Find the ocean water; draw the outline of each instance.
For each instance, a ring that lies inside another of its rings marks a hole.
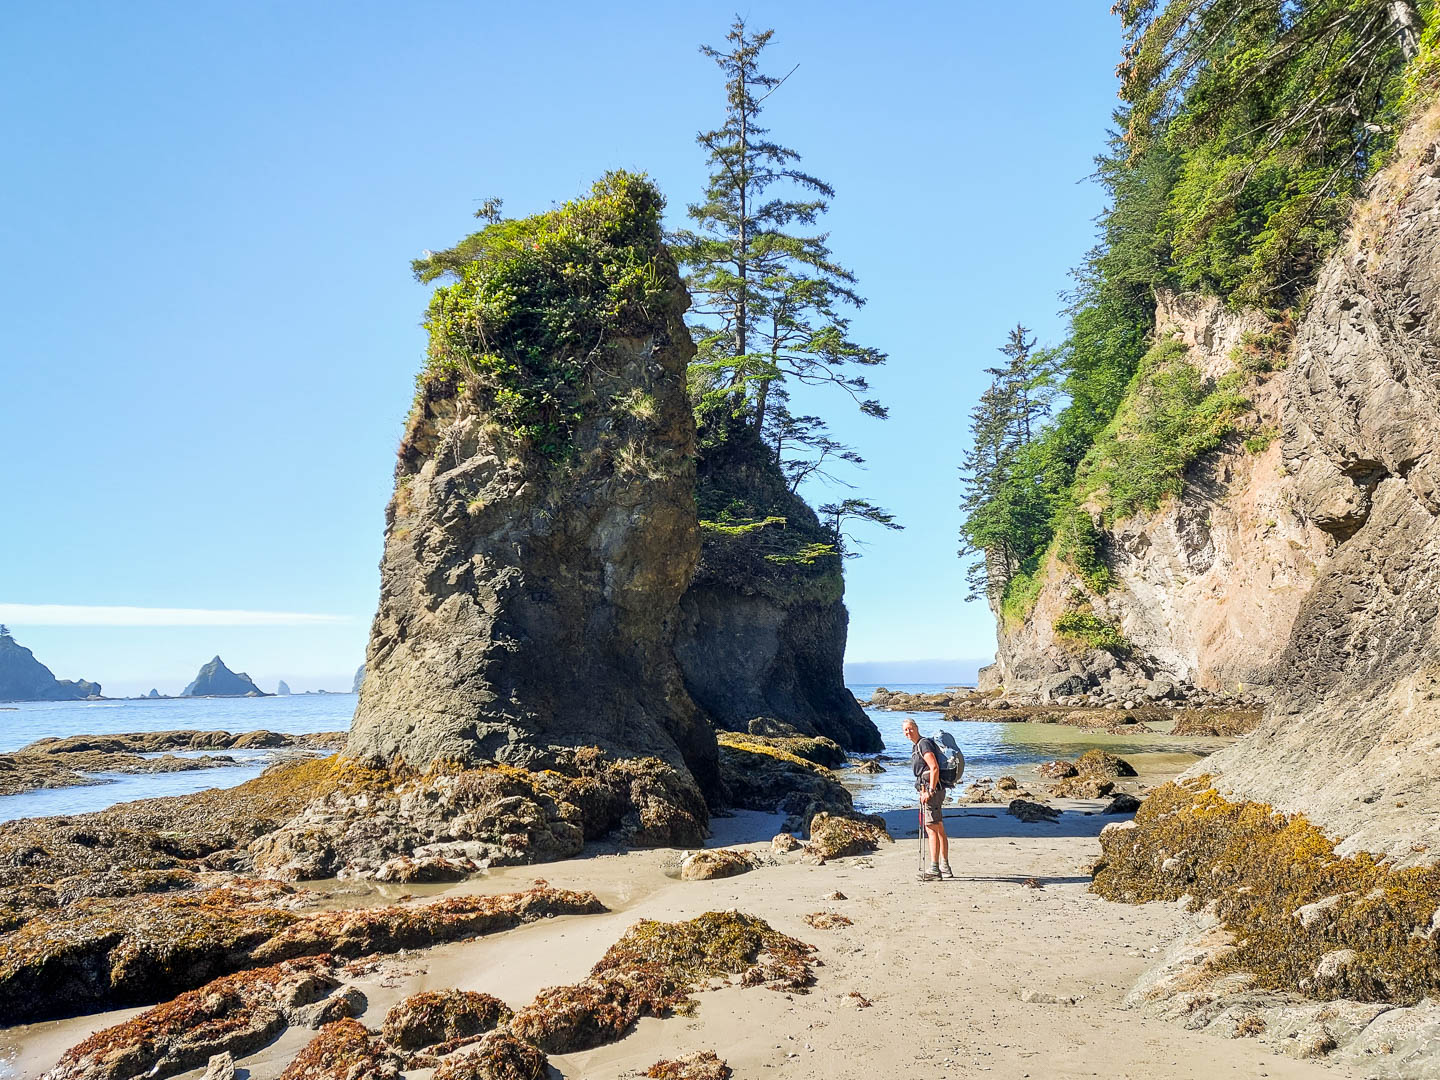
[[[916,806],[913,775],[909,765],[911,745],[901,732],[905,718],[914,717],[923,736],[944,729],[954,737],[967,761],[961,788],[978,779],[1012,775],[1024,785],[1037,783],[1036,765],[1060,758],[1073,758],[1094,747],[1130,760],[1143,779],[1149,773],[1170,775],[1228,744],[1228,740],[1177,738],[1162,733],[1123,735],[1109,735],[1066,725],[976,721],[944,722],[939,712],[908,712],[866,709],[884,739],[884,748],[879,754],[854,756],[875,758],[887,771],[873,776],[846,776],[858,810],[879,812]],[[938,692],[947,688],[945,684],[885,684],[888,689],[916,693]],[[850,688],[863,705],[879,684],[851,684]]]
[[[347,694],[311,694],[257,698],[188,698],[62,702],[24,702],[0,704],[0,752],[11,752],[40,738],[185,729],[226,731],[237,733],[262,729],[291,734],[349,730],[357,695]],[[216,787],[231,787],[258,776],[277,756],[271,751],[214,751],[237,759],[238,765],[184,772],[153,774],[97,774],[97,785],[34,791],[0,798],[0,822],[21,818],[90,812],[129,800],[190,793]]]
[[[1073,757],[1095,746],[1126,757],[1144,774],[1147,766],[1172,772],[1226,744],[1222,741],[1171,738],[1163,734],[1111,736],[1066,726],[966,721],[942,726],[940,714],[866,710],[884,737],[884,749],[874,756],[887,770],[875,776],[847,776],[858,809],[873,813],[914,805],[913,779],[909,769],[910,744],[901,733],[902,720],[913,714],[925,735],[946,727],[962,748],[967,762],[965,784],[982,777],[1014,775],[1024,784],[1035,781],[1034,766],[1059,757]],[[258,698],[133,700],[19,703],[0,707],[0,752],[10,752],[43,737],[185,729],[224,730],[236,733],[261,729],[296,734],[348,730],[356,702],[356,694],[329,694]],[[0,822],[28,817],[91,812],[128,800],[180,794],[240,784],[260,774],[276,757],[272,751],[223,751],[238,760],[236,766],[163,774],[103,774],[93,786],[41,790],[0,798]],[[888,684],[890,689],[918,693],[944,690],[945,684]],[[850,688],[863,703],[875,689],[875,684],[854,684]]]

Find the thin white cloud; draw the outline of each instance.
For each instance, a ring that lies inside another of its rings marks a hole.
[[[0,601],[0,622],[17,626],[97,626],[120,627],[205,626],[249,627],[254,626],[304,626],[345,624],[353,621],[349,616],[321,614],[223,609],[209,609],[4,603]]]

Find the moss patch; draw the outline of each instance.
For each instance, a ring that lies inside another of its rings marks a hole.
[[[1133,649],[1132,643],[1126,638],[1117,625],[1087,610],[1073,610],[1062,613],[1054,622],[1053,627],[1056,634],[1082,643],[1091,648],[1106,651],[1118,656],[1128,655]]]
[[[1411,1004],[1440,992],[1440,951],[1432,919],[1440,905],[1440,867],[1395,869],[1370,855],[1337,856],[1334,842],[1299,815],[1284,815],[1263,804],[1229,802],[1201,778],[1156,788],[1137,813],[1134,828],[1106,831],[1101,837],[1103,853],[1092,888],[1106,898],[1134,903],[1190,896],[1196,908],[1214,901],[1218,916],[1235,938],[1235,948],[1217,962],[1217,969],[1252,972],[1259,986],[1292,990],[1319,999],[1345,998]],[[1351,950],[1346,963],[1321,964],[1324,955]]]

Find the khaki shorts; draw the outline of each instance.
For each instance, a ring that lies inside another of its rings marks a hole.
[[[942,785],[934,789],[921,804],[922,820],[925,825],[943,824],[943,805],[945,798],[946,790]],[[917,794],[921,789],[917,787]]]

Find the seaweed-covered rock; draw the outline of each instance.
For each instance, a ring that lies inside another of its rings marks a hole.
[[[1049,791],[1052,796],[1059,798],[1084,799],[1096,799],[1110,796],[1115,788],[1115,781],[1092,776],[1072,776],[1050,786]]]
[[[642,1016],[663,1016],[692,1008],[691,993],[717,980],[739,976],[741,984],[802,993],[814,981],[811,946],[775,931],[761,919],[735,911],[707,913],[695,919],[671,923],[645,920],[631,927],[606,953],[582,983],[543,990],[531,1004],[517,1012],[511,1024],[511,1033],[552,1053],[570,1053],[619,1040]]]
[[[789,853],[800,849],[803,845],[794,835],[788,832],[782,832],[775,835],[771,842],[772,850],[778,853]]]
[[[295,1016],[298,1010],[324,998],[339,986],[329,957],[313,957],[230,975],[190,991],[118,1025],[101,1030],[66,1052],[44,1080],[125,1080],[142,1075],[157,1080],[202,1066],[217,1054],[246,1055],[269,1043]]]
[[[618,758],[657,758],[704,789],[717,792],[716,753],[710,726],[686,690],[673,651],[675,612],[700,556],[694,490],[695,427],[685,374],[695,348],[682,316],[689,302],[673,259],[662,242],[660,193],[644,178],[616,172],[596,183],[590,196],[525,220],[503,222],[461,243],[452,271],[458,280],[437,290],[427,315],[429,359],[402,441],[387,521],[379,606],[372,628],[348,753],[359,758],[422,768],[440,762],[548,768],[569,748],[595,746]]]
[[[409,996],[391,1008],[384,1019],[382,1033],[387,1042],[401,1050],[415,1050],[479,1036],[511,1020],[512,1012],[504,1003],[490,995],[478,992],[451,989],[422,992]]]
[[[774,741],[720,730],[716,735],[719,746],[721,776],[732,804],[740,808],[787,814],[786,831],[801,829],[817,813],[850,813],[853,809],[852,797],[829,770],[776,745]]]
[[[554,768],[538,773],[499,764],[455,772],[435,770],[419,776],[397,775],[391,784],[359,790],[338,790],[314,802],[282,827],[257,839],[249,848],[257,871],[282,880],[304,880],[334,876],[413,880],[454,880],[482,866],[537,863],[576,855],[586,842],[617,831],[628,842],[645,847],[702,843],[708,816],[703,797],[688,774],[656,758],[613,760],[593,747],[557,754]]]
[[[643,1075],[651,1080],[728,1080],[733,1074],[727,1064],[712,1051],[701,1051],[679,1058],[662,1060],[650,1066]]]
[[[1112,780],[1124,777],[1133,777],[1137,775],[1135,769],[1125,760],[1098,749],[1093,749],[1081,755],[1074,764],[1078,775],[1086,779],[1107,779]]]
[[[538,1080],[547,1075],[548,1059],[540,1049],[506,1032],[497,1031],[485,1035],[474,1049],[442,1059],[431,1080]]]
[[[1247,734],[1259,725],[1263,714],[1260,708],[1236,708],[1232,709],[1199,709],[1187,710],[1178,717],[1171,734],[1181,736],[1236,737]]]
[[[1424,998],[1440,996],[1440,966],[1436,960],[1436,911],[1440,909],[1440,866],[1396,868],[1368,854],[1338,856],[1335,842],[1302,816],[1279,813],[1268,805],[1227,800],[1202,777],[1158,787],[1142,804],[1129,828],[1107,827],[1100,835],[1102,853],[1092,889],[1103,897],[1132,903],[1190,897],[1197,907],[1215,902],[1215,914],[1230,935],[1209,966],[1218,973],[1244,971],[1254,987],[1291,990],[1312,998],[1413,1004]]]
[[[821,813],[810,820],[809,841],[806,846],[806,854],[821,862],[837,858],[869,853],[878,850],[881,845],[893,842],[881,818],[854,814],[844,816]]]
[[[874,775],[883,773],[887,770],[879,762],[873,759],[865,759],[853,763],[853,769],[857,774]]]
[[[344,1019],[325,1026],[316,1037],[307,1044],[280,1075],[280,1080],[401,1080],[401,1059],[355,1019]]]
[[[1037,767],[1037,773],[1043,778],[1059,780],[1077,776],[1078,770],[1073,762],[1058,760],[1044,763]]]
[[[1052,822],[1058,820],[1060,812],[1055,809],[1044,804],[1021,798],[1010,801],[1008,808],[1008,813],[1026,823]]]
[[[214,888],[176,893],[82,900],[55,911],[42,912],[0,938],[0,1024],[43,1019],[89,1010],[154,1002],[237,970],[274,964],[287,959],[328,954],[350,957],[421,947],[491,933],[552,915],[594,913],[605,910],[593,894],[554,889],[540,883],[526,892],[466,897],[447,897],[427,904],[297,913],[282,906],[292,890],[274,882],[240,881]]]
[[[681,862],[681,879],[689,881],[729,877],[747,872],[754,868],[755,862],[747,853],[725,848],[700,850],[689,855]]]

